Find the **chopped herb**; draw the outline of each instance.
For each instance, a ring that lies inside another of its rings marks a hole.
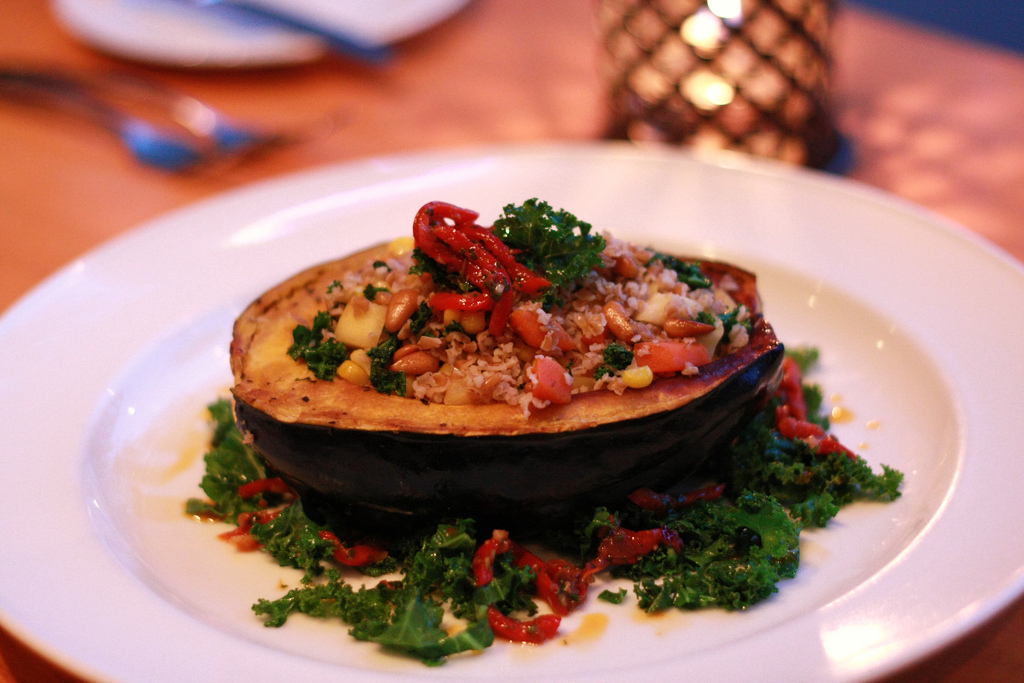
[[[443,331],[443,335],[447,335],[451,333],[461,333],[465,334],[465,329],[459,321],[453,320],[445,327]]]
[[[791,347],[786,345],[786,355],[795,361],[803,374],[807,372],[819,361],[819,350],[814,347]]]
[[[392,333],[380,344],[367,350],[367,353],[371,360],[370,383],[379,393],[388,394],[393,393],[403,397],[406,393],[406,378],[405,373],[389,370],[394,354],[400,345],[397,334]]]
[[[604,362],[595,368],[594,376],[595,380],[608,375],[614,375],[617,371],[620,372],[630,366],[634,359],[634,352],[617,341],[607,344],[603,352],[603,356]]]
[[[711,313],[702,309],[694,319],[698,322],[704,323],[706,324],[715,325],[717,318]]]
[[[381,260],[377,260],[373,262],[372,267],[375,269],[383,267],[389,272],[392,270],[388,264]]]
[[[627,590],[623,588],[615,592],[608,590],[603,590],[597,597],[601,600],[613,604],[621,604],[627,595]]]
[[[588,223],[578,220],[574,215],[563,210],[553,210],[549,203],[530,198],[519,206],[510,203],[504,207],[502,216],[495,221],[493,231],[516,255],[516,259],[529,269],[541,274],[551,281],[554,289],[574,283],[602,265],[600,255],[606,245],[604,238],[597,234],[591,234],[592,226]]]
[[[327,291],[328,294],[332,293],[335,290],[342,291],[344,287],[340,281],[336,279],[328,286]]]
[[[295,360],[305,360],[309,368],[319,380],[332,380],[341,364],[349,357],[346,345],[332,337],[324,338],[324,332],[332,329],[334,322],[328,311],[321,311],[314,318],[312,328],[299,324],[293,331],[293,343],[286,352]]]
[[[411,333],[416,334],[420,333],[427,324],[431,321],[434,312],[432,307],[425,301],[420,303],[419,307],[410,319],[410,329]]]
[[[389,292],[390,290],[386,287],[380,287],[369,284],[363,289],[363,296],[368,300],[373,302],[377,294],[381,292]]]
[[[679,282],[685,283],[691,290],[708,288],[712,287],[712,282],[701,271],[699,262],[684,261],[674,256],[655,251],[651,261],[663,263],[665,267],[676,272]]]
[[[605,363],[615,369],[620,371],[626,369],[634,360],[634,352],[617,341],[611,343],[604,349],[603,356]]]
[[[740,306],[719,316],[723,323],[724,327],[724,336],[728,340],[730,332],[734,326],[738,324],[744,327],[748,332],[752,332],[752,323],[750,317],[741,322],[738,321]]]

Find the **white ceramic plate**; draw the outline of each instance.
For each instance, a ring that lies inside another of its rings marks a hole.
[[[317,39],[295,31],[257,22],[226,7],[192,7],[183,0],[53,0],[54,15],[70,31],[86,42],[109,53],[137,61],[181,67],[232,68],[280,65],[310,61],[323,55],[327,49]],[[425,30],[460,10],[469,0],[262,0],[269,8],[289,11],[305,19],[313,19],[330,28],[344,32],[371,44],[390,44]]]
[[[0,439],[5,499],[0,522],[0,617],[20,638],[77,672],[105,680],[327,681],[484,680],[857,680],[881,674],[920,657],[982,621],[1021,592],[1024,467],[1017,427],[1022,408],[1024,357],[1002,341],[1021,339],[1024,275],[1017,264],[963,231],[900,201],[833,177],[727,155],[707,162],[676,153],[618,145],[544,146],[382,158],[319,170],[243,189],[168,215],[93,252],[47,281],[0,319]],[[840,438],[875,464],[886,463],[906,472],[904,496],[892,504],[857,504],[845,510],[827,530],[805,533],[800,573],[775,596],[743,614],[711,611],[642,618],[634,606],[594,602],[562,623],[568,643],[535,648],[498,644],[484,655],[459,658],[433,670],[350,639],[342,626],[297,618],[281,629],[265,629],[249,610],[256,598],[276,596],[298,576],[255,554],[239,554],[214,537],[224,526],[194,522],[182,514],[182,501],[199,493],[205,405],[229,385],[228,346],[232,318],[257,294],[301,268],[410,231],[412,215],[424,202],[439,199],[479,209],[490,222],[504,204],[538,196],[624,238],[746,265],[758,272],[767,312],[784,342],[820,346],[823,366],[816,378],[854,419],[835,425]]]

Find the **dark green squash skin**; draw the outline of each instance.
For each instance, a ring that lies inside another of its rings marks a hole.
[[[556,433],[466,436],[395,431],[376,431],[282,422],[241,401],[236,401],[236,416],[240,427],[252,437],[253,445],[271,467],[312,502],[363,526],[406,527],[449,516],[472,517],[483,523],[517,529],[602,505],[619,506],[631,491],[643,487],[664,491],[692,473],[700,464],[726,446],[743,425],[764,406],[779,385],[784,350],[768,324],[760,320],[742,360],[722,368],[723,381],[679,408],[594,427]]]

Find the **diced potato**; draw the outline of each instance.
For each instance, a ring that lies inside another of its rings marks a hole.
[[[715,289],[715,299],[725,305],[725,310],[729,311],[737,307],[737,303],[732,296],[722,289]]]
[[[445,405],[466,405],[479,402],[479,395],[473,391],[468,382],[462,377],[455,377],[448,384],[444,399]]]
[[[384,325],[387,307],[367,301],[359,302],[354,299],[344,309],[334,330],[336,338],[350,347],[367,349],[378,345]]]
[[[704,346],[710,356],[714,358],[715,349],[724,335],[724,325],[721,319],[715,318],[715,330],[704,335],[695,338],[696,342]]]
[[[667,318],[669,313],[669,308],[673,301],[673,296],[671,293],[659,292],[650,296],[646,301],[640,310],[635,316],[635,321],[662,326]]]

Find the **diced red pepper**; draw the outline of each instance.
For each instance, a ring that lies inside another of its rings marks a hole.
[[[494,605],[488,607],[487,614],[489,623],[496,636],[515,642],[535,644],[540,644],[554,637],[560,625],[561,617],[554,615],[543,615],[528,621],[520,621],[509,617],[501,613]]]
[[[635,345],[634,350],[636,363],[641,366],[649,366],[654,373],[675,373],[686,369],[689,365],[700,366],[707,364],[712,360],[710,355],[704,346],[695,342],[664,341],[642,342]]]
[[[536,356],[532,365],[532,372],[536,379],[532,389],[534,397],[540,400],[547,400],[554,404],[567,404],[571,402],[572,394],[571,395],[572,385],[566,374],[565,369],[555,360],[546,356]]]

